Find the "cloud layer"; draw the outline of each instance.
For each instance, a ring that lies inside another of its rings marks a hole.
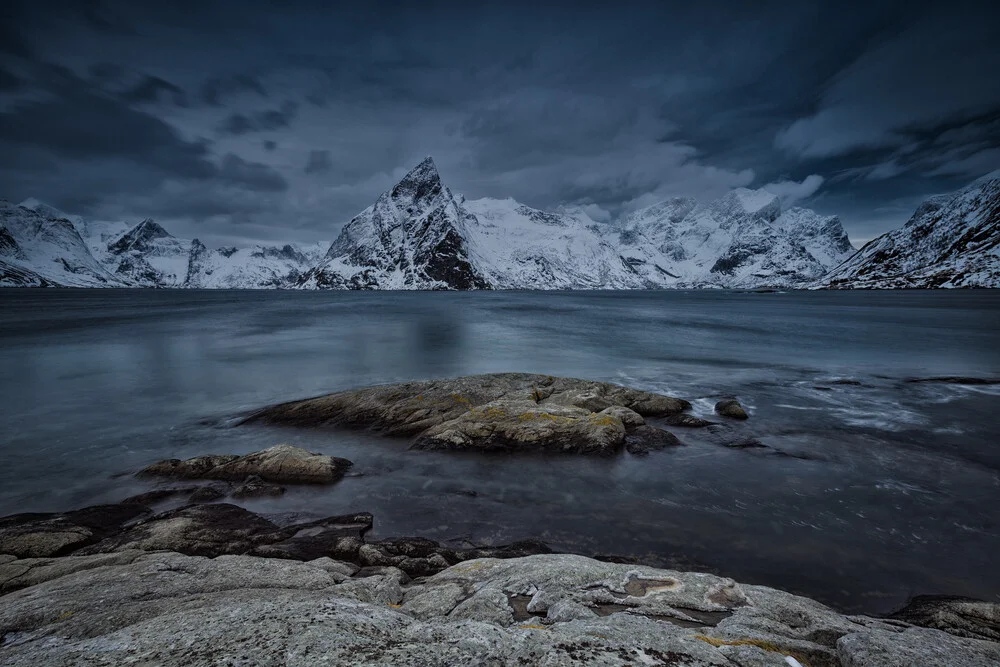
[[[178,233],[228,241],[292,238],[325,240],[424,155],[433,155],[451,189],[469,196],[513,196],[535,207],[583,210],[599,221],[676,194],[710,198],[740,186],[765,187],[786,201],[841,215],[852,235],[863,239],[902,223],[918,201],[1000,167],[1000,90],[988,77],[1000,68],[1000,12],[993,3],[956,1],[950,3],[874,2],[845,11],[840,3],[763,2],[741,7],[719,0],[695,4],[633,3],[626,9],[585,3],[376,3],[329,9],[318,3],[214,0],[153,5],[115,0],[15,0],[0,28],[0,195],[12,200],[35,197],[67,210],[103,217],[159,217]]]

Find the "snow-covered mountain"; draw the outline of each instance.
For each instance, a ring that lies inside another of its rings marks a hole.
[[[375,203],[350,221],[331,246],[323,261],[301,281],[301,286],[308,288],[363,289],[483,289],[491,286],[482,274],[471,265],[466,237],[466,214],[447,188],[443,186],[433,160],[427,157],[390,190],[382,194]]]
[[[306,288],[375,289],[621,289],[712,286],[725,287],[791,286],[812,282],[854,251],[836,217],[823,217],[802,208],[783,212],[778,198],[769,192],[740,189],[704,206],[690,199],[672,199],[636,212],[611,225],[595,223],[586,216],[544,212],[511,200],[484,199],[469,201],[454,197],[443,184],[431,158],[426,159],[372,205],[352,220],[333,243],[324,261],[299,284]]]
[[[766,190],[738,189],[705,204],[689,198],[673,198],[631,213],[612,223],[596,223],[582,213],[547,213],[508,199],[463,200],[444,186],[432,159],[427,158],[350,222],[328,248],[324,244],[209,248],[197,239],[179,239],[149,218],[133,226],[68,216],[33,200],[19,206],[0,204],[0,285],[224,288],[373,289],[582,289],[818,287],[910,287],[997,286],[1000,282],[1000,179],[982,179],[958,193],[926,201],[904,228],[877,238],[856,254],[837,216],[823,216],[802,207],[783,210],[779,198]]]
[[[932,197],[920,205],[905,226],[877,237],[868,243],[855,255],[837,267],[818,284],[823,287],[846,289],[871,289],[961,287],[1000,287],[1000,177],[994,174],[951,194]]]
[[[795,286],[818,278],[855,252],[836,216],[823,217],[810,210],[798,208],[783,211],[778,197],[766,191],[741,188],[732,191],[719,199],[702,205],[689,198],[675,198],[629,214],[616,224],[622,254],[628,264],[656,285],[674,287],[784,287]]]
[[[125,285],[94,258],[84,241],[70,221],[61,217],[48,217],[31,209],[0,200],[0,261],[4,262],[0,270],[0,286],[37,286],[58,285],[80,287],[121,287]]]
[[[294,286],[320,261],[327,248],[326,244],[267,246],[208,248],[198,240],[178,239],[150,218],[130,227],[125,223],[97,221],[77,216],[69,216],[36,200],[27,200],[17,207],[5,202],[0,203],[0,286],[142,287],[165,288],[233,288],[256,289]]]

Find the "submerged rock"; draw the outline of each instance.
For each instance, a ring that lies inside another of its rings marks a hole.
[[[642,417],[664,417],[677,414],[691,406],[687,401],[609,383],[517,373],[503,373],[371,387],[263,408],[246,421],[312,427],[344,426],[370,428],[387,435],[413,437],[417,449],[455,449],[553,451],[606,454],[619,450],[624,442],[627,427],[640,425]]]
[[[348,460],[316,453],[312,453],[300,448],[283,444],[243,456],[231,455],[208,455],[185,460],[171,459],[155,463],[140,471],[139,476],[157,476],[190,479],[203,479],[241,481],[255,475],[263,481],[280,484],[284,483],[317,484],[330,483],[340,479],[352,464]]]
[[[731,418],[745,420],[749,416],[741,404],[736,399],[726,399],[716,403],[715,410],[720,415]]]
[[[117,554],[61,558],[58,570],[49,562],[30,563],[24,589],[6,594],[0,607],[0,663],[47,665],[194,664],[232,663],[270,665],[408,665],[652,665],[698,667],[787,667],[789,657],[812,667],[956,666],[971,667],[994,665],[1000,657],[1000,644],[863,616],[844,616],[814,601],[770,588],[743,585],[720,576],[601,562],[572,555],[539,555],[509,560],[481,559],[460,563],[428,578],[413,580],[394,567],[361,570],[327,559],[305,562],[238,556],[210,558],[130,551]],[[1,580],[20,562],[0,565]]]

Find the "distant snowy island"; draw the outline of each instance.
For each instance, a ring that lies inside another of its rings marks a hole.
[[[856,251],[836,216],[823,216],[804,208],[783,209],[777,196],[765,190],[738,189],[705,204],[689,198],[675,198],[638,210],[610,223],[597,223],[582,214],[543,212],[510,199],[465,200],[444,186],[432,159],[428,157],[351,221],[331,244],[207,248],[198,240],[178,239],[150,218],[137,224],[96,222],[64,214],[32,199],[17,206],[0,199],[0,286],[151,288],[428,290],[506,289],[821,288],[854,289],[1000,287],[1000,178],[982,178],[956,193],[933,197],[921,205],[904,227],[882,235]]]

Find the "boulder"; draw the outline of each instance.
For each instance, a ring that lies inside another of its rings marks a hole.
[[[749,416],[741,404],[736,399],[726,399],[716,403],[715,410],[719,415],[735,419],[745,420]]]
[[[681,413],[666,417],[664,422],[668,425],[673,426],[692,428],[697,428],[711,426],[714,422],[697,417],[688,413]]]
[[[173,459],[157,462],[140,471],[139,476],[158,476],[191,479],[242,481],[251,476],[255,476],[266,482],[281,484],[322,484],[338,481],[352,464],[349,460],[310,452],[290,445],[282,444],[257,452],[241,456],[231,455],[212,455],[183,460]]]
[[[131,550],[154,551],[172,551],[189,555],[214,557],[229,554],[246,554],[258,545],[277,542],[286,535],[275,524],[241,507],[229,504],[191,505],[160,514],[77,552],[81,554],[104,553]]]
[[[42,514],[19,514],[0,518],[0,554],[8,554],[21,558],[43,558],[67,554],[87,545],[93,544],[121,529],[124,525],[150,513],[149,509],[142,504],[123,504],[95,506],[64,513]]]
[[[990,640],[996,642],[1000,641],[1000,603],[950,596],[916,596],[905,607],[890,616],[919,626],[942,630],[954,635],[976,639]]]
[[[644,417],[666,417],[690,408],[688,401],[603,382],[518,373],[503,373],[371,387],[277,405],[259,411],[245,419],[245,423],[283,424],[304,427],[325,427],[342,426],[368,428],[388,435],[413,437],[417,449],[471,449],[505,451],[540,451],[607,454],[621,448],[627,426],[641,426]]]
[[[509,401],[501,399],[469,410],[454,419],[429,428],[413,444],[413,449],[473,449],[487,451],[534,451],[584,453],[610,455],[620,450],[625,437],[626,429],[621,419],[614,414],[592,412],[584,408],[555,404],[542,405],[526,400]]]
[[[674,434],[664,430],[646,425],[642,425],[631,429],[625,437],[625,445],[628,452],[634,455],[643,456],[652,451],[661,450],[669,447],[682,445],[681,441]]]

